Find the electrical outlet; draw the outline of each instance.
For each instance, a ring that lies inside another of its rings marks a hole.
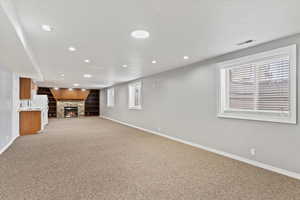
[[[252,156],[256,155],[256,149],[255,148],[251,148],[250,151],[250,153]]]
[[[9,136],[6,136],[6,141],[10,140],[9,139]]]

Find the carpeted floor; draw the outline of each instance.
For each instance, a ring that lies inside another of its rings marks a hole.
[[[81,118],[83,119],[52,120],[43,134],[19,137],[11,147],[0,156],[0,200],[119,200],[123,199],[130,200],[212,200],[300,200],[300,181],[296,180],[236,161],[186,145],[121,125],[110,121],[97,118]]]

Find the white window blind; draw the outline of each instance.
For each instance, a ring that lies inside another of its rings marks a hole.
[[[255,81],[255,69],[253,66],[249,65],[250,66],[243,66],[232,69],[229,70],[230,84],[229,108],[238,109],[242,109],[253,110],[255,107],[254,103],[255,99],[255,92],[256,88]]]
[[[291,46],[282,48],[226,62],[219,64],[220,68],[219,111],[218,116],[225,117],[260,120],[292,123],[296,123],[296,45]]]
[[[235,109],[240,109],[262,111],[286,112],[289,111],[289,57],[283,57],[281,58],[271,59],[261,62],[255,63],[248,65],[234,68],[229,70],[230,84],[229,107]]]
[[[115,96],[114,92],[114,88],[111,88],[107,89],[107,107],[114,107],[115,101],[115,99],[114,94]]]
[[[141,109],[141,93],[142,85],[140,81],[138,82],[137,82],[129,84],[128,88],[129,90],[129,108],[132,109]]]

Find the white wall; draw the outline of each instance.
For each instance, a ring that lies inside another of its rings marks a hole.
[[[19,114],[18,110],[20,102],[20,95],[19,97],[20,91],[20,79],[19,75],[18,75],[14,73],[13,76],[12,94],[13,95],[12,108],[12,138],[15,138],[19,136]]]
[[[128,89],[127,84],[123,84],[115,86],[115,92],[116,100],[114,108],[106,108],[106,92],[102,90],[100,99],[101,115],[130,124],[147,129],[160,132],[169,136],[178,138],[208,147],[236,155],[290,171],[300,173],[300,160],[298,157],[300,150],[300,125],[282,124],[278,123],[232,119],[217,118],[217,76],[216,63],[293,44],[300,46],[300,35],[295,36],[275,41],[244,50],[232,53],[185,67],[148,77],[142,79],[143,83],[143,92],[142,96],[143,110],[128,110]],[[250,151],[251,148],[256,148],[256,156],[251,156]],[[298,50],[297,58],[299,59],[300,55]]]
[[[19,119],[17,109],[18,105],[19,83],[18,85],[19,78],[18,76],[8,71],[6,71],[0,68],[0,154],[7,149],[19,134]]]

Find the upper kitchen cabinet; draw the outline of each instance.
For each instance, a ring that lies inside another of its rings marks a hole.
[[[20,99],[23,100],[28,100],[32,98],[32,97],[36,92],[37,88],[36,84],[31,80],[33,79],[27,78],[20,78]]]

